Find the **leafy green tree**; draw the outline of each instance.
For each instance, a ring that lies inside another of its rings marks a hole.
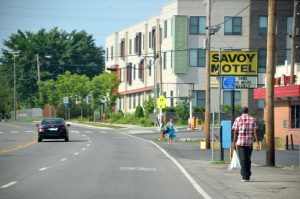
[[[177,101],[177,105],[175,109],[176,109],[176,114],[180,117],[178,118],[182,121],[188,121],[189,115],[189,105],[188,98],[184,98],[184,99],[179,101],[178,103]]]
[[[150,114],[153,113],[154,109],[154,97],[153,99],[150,95],[148,99],[148,101],[147,99],[144,103],[145,116],[148,117],[149,117]]]
[[[13,88],[13,61],[11,51],[18,51],[20,52],[18,57],[16,57],[17,85],[18,101],[22,107],[32,107],[37,105],[39,100],[37,79],[37,54],[40,56],[40,77],[43,82],[50,79],[56,80],[59,74],[64,74],[67,70],[72,74],[86,75],[89,79],[102,72],[104,64],[103,51],[102,47],[96,47],[93,37],[84,31],[73,31],[70,33],[54,28],[49,31],[42,29],[35,33],[19,30],[4,41],[4,48],[2,50],[2,56],[0,59],[0,78],[9,83],[9,88]],[[45,58],[48,54],[52,57],[48,59]]]
[[[5,82],[1,79],[0,80],[0,119],[3,118],[8,118],[10,115],[10,111],[13,110],[13,90],[9,88]]]
[[[70,78],[69,82],[70,80],[72,87],[71,92],[72,90],[72,95],[76,101],[76,102],[80,102],[81,106],[81,121],[83,118],[83,112],[84,106],[86,103],[86,99],[90,91],[90,82],[88,77],[84,75],[81,75],[75,74]]]
[[[93,108],[94,110],[100,106],[101,101],[105,103],[106,107],[105,108],[110,114],[111,116],[113,108],[115,105],[116,101],[119,96],[116,92],[116,90],[119,84],[119,82],[118,78],[116,74],[105,72],[95,77],[91,80],[91,90],[93,102]]]

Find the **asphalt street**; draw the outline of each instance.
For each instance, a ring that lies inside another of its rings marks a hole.
[[[129,134],[127,129],[118,130],[102,129],[74,126],[70,126],[70,142],[65,142],[62,140],[46,140],[41,143],[36,143],[36,129],[35,124],[29,123],[25,124],[13,123],[15,124],[2,123],[0,127],[1,131],[0,136],[0,198],[4,199],[8,198],[13,199],[25,198],[23,199],[34,199],[65,198],[63,199],[102,198],[108,199],[110,198],[135,199],[160,198],[169,199],[184,198],[204,198],[206,193],[197,183],[193,182],[193,178],[186,173],[184,168],[180,168],[181,165],[176,165],[176,160],[169,156],[164,150],[154,143],[140,139]]]

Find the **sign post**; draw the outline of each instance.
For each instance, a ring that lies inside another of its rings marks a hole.
[[[65,110],[65,117],[66,121],[68,118],[68,114],[66,113],[68,113],[69,105],[69,98],[67,97],[63,97],[63,102]]]
[[[166,100],[165,96],[161,95],[157,100],[157,108],[161,109],[160,110],[159,118],[160,124],[161,127],[162,123],[162,109],[166,107]]]

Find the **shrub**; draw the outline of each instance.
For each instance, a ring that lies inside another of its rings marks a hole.
[[[144,117],[144,113],[143,109],[139,104],[136,108],[135,113],[135,117],[139,118]]]

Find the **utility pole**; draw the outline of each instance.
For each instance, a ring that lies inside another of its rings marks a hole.
[[[268,23],[267,46],[267,63],[266,86],[266,140],[266,166],[275,166],[275,151],[274,128],[274,83],[275,61],[275,42],[276,20],[276,0],[269,0],[268,5]]]
[[[292,35],[290,36],[292,37],[291,42],[291,62],[290,79],[290,85],[293,85],[295,83],[294,72],[294,67],[296,59],[296,50],[297,52],[296,45],[296,33],[297,15],[297,8],[299,4],[299,1],[295,0],[294,0],[294,4],[293,19]]]
[[[37,73],[38,81],[41,81],[40,70],[40,65],[39,54],[36,54],[37,66]]]
[[[163,95],[162,78],[162,71],[161,54],[161,32],[160,23],[160,19],[157,19],[156,24],[157,22],[157,53],[158,55],[157,60],[158,58],[157,62],[157,66],[159,70],[159,93],[161,97]],[[159,120],[160,124],[161,125],[163,121],[162,116],[162,108],[160,108],[159,116]]]
[[[206,90],[205,97],[205,125],[204,127],[205,133],[206,149],[210,149],[210,36],[211,16],[211,0],[207,0],[207,12],[206,23],[207,27],[206,28],[206,79],[205,92]]]
[[[18,120],[17,119],[16,108],[16,63],[15,58],[16,60],[16,54],[13,54],[14,64],[14,121]]]
[[[17,115],[16,111],[17,107],[17,101],[16,97],[17,99],[16,88],[16,58],[19,54],[19,51],[16,51],[12,52],[8,52],[13,55],[14,69],[13,75],[14,77],[14,87],[13,91],[14,99],[13,105],[14,109],[13,114],[13,120],[16,121],[17,119]]]

